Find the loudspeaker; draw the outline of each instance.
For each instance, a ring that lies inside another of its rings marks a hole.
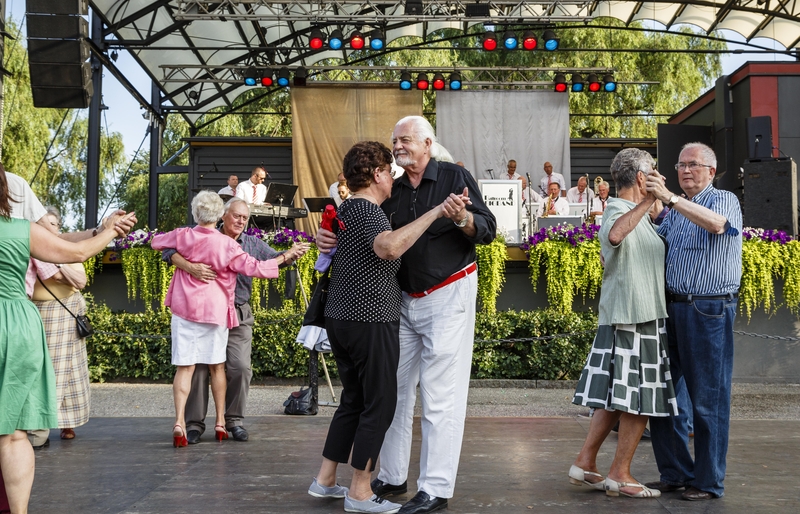
[[[744,226],[786,231],[794,236],[798,235],[797,202],[797,170],[795,160],[769,160],[744,163]]]
[[[26,13],[53,14],[63,14],[82,15],[84,16],[88,14],[88,0],[26,0]]]
[[[78,63],[86,61],[90,55],[90,51],[88,43],[84,40],[61,40],[39,39],[30,39],[28,42],[29,62],[34,63]]]
[[[88,37],[88,21],[84,18],[80,16],[62,15],[49,15],[27,14],[27,32],[28,38],[71,39],[78,39]]]
[[[77,87],[73,88],[65,87],[40,87],[32,86],[32,93],[34,106],[40,108],[87,108],[94,90],[91,81],[84,87]]]
[[[772,147],[771,116],[760,116],[756,117],[745,118],[746,126],[746,135],[748,147],[748,160],[755,160],[772,159]]]
[[[55,63],[44,64],[30,63],[30,77],[32,86],[41,87],[83,87],[89,82],[91,82],[91,71],[89,62],[66,64],[53,64]]]

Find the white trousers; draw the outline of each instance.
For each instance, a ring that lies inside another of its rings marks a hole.
[[[452,498],[459,461],[464,429],[473,348],[477,286],[477,271],[423,298],[413,298],[403,293],[400,327],[400,353],[398,371],[398,398],[395,414],[381,450],[379,480],[398,486],[407,480],[412,438],[412,427],[417,384],[420,386],[422,409],[422,439],[418,488],[435,497]]]

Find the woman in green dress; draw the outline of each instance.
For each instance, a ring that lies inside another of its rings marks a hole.
[[[114,228],[123,215],[116,213],[104,221],[105,230],[98,232],[96,236],[77,243],[72,243],[59,238],[40,226],[27,221],[10,218],[11,202],[16,201],[9,196],[6,174],[0,169],[0,278],[0,386],[0,467],[12,514],[26,513],[34,476],[34,453],[26,435],[26,430],[57,427],[55,378],[48,352],[43,325],[38,311],[25,293],[25,276],[30,256],[48,262],[82,262],[101,251],[117,234]]]

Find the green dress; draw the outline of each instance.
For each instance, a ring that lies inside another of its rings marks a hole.
[[[10,434],[17,430],[57,428],[57,418],[55,376],[48,352],[43,324],[38,311],[25,293],[25,277],[30,255],[30,225],[28,221],[0,217],[0,435]]]

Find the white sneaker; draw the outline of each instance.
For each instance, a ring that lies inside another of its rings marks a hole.
[[[373,494],[372,497],[366,500],[355,500],[346,495],[344,502],[344,509],[346,512],[361,513],[372,513],[393,514],[398,512],[402,508],[400,504],[394,503],[382,498],[380,498]]]
[[[349,488],[336,484],[331,487],[323,486],[317,482],[315,477],[308,490],[309,495],[319,498],[345,498]]]

